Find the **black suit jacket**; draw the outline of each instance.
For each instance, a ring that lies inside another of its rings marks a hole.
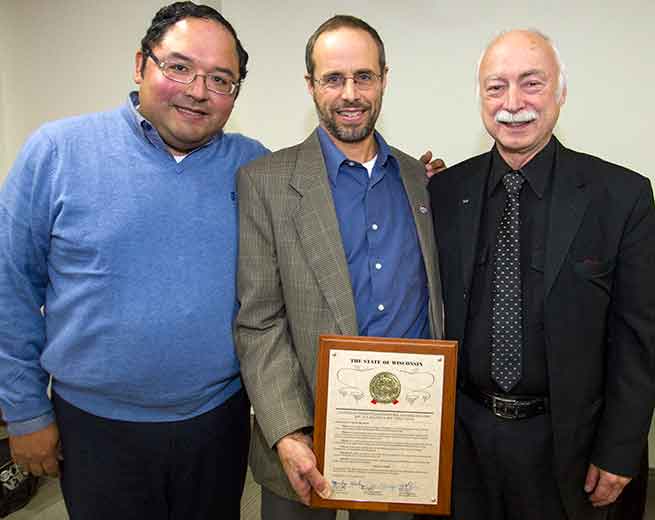
[[[608,471],[627,476],[636,475],[648,434],[655,397],[655,214],[652,191],[648,179],[619,166],[565,148],[556,141],[556,160],[542,266],[538,258],[531,267],[544,270],[544,331],[546,342],[554,444],[554,461],[563,502],[571,519],[576,517],[587,507],[583,486],[588,463],[593,463]],[[463,162],[434,177],[429,184],[440,262],[446,320],[446,338],[463,341],[487,176],[492,156],[490,152]]]

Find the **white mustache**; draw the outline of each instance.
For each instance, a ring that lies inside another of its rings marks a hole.
[[[495,121],[499,123],[521,123],[530,122],[538,118],[537,112],[530,110],[522,110],[513,114],[506,110],[501,110],[495,114]]]

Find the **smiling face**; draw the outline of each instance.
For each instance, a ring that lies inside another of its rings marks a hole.
[[[139,110],[155,127],[173,155],[185,154],[211,140],[226,124],[234,105],[234,97],[214,93],[207,90],[204,76],[198,77],[189,85],[178,83],[166,78],[152,60],[139,51],[136,56],[135,82],[140,85],[139,96]],[[186,18],[171,26],[157,45],[150,50],[162,62],[172,59],[185,62],[202,75],[218,71],[229,76],[235,82],[239,80],[239,66],[235,40],[225,27],[214,21],[198,18]],[[143,69],[143,60],[147,60]]]
[[[558,118],[561,105],[565,102],[566,91],[559,92],[559,66],[552,46],[539,35],[526,31],[514,31],[501,36],[487,49],[480,64],[479,79],[482,120],[488,132],[493,138],[502,157],[515,169],[519,169],[537,154],[549,141]]]
[[[381,109],[383,94],[386,83],[386,71],[380,71],[378,48],[372,37],[364,30],[343,27],[339,29],[323,33],[316,42],[313,53],[314,69],[314,79],[325,78],[332,74],[339,74],[345,77],[367,72],[382,76],[382,80],[376,80],[370,89],[362,90],[350,79],[346,81],[343,87],[334,89],[322,86],[311,78],[307,78],[308,89],[314,100],[321,125],[339,148],[368,147],[374,142],[372,133]]]

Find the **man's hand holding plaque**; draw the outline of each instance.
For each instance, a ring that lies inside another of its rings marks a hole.
[[[290,483],[304,505],[310,505],[310,498],[312,489],[323,498],[329,498],[331,491],[329,485],[317,468],[317,461],[313,449],[312,437],[302,432],[298,431],[285,436],[276,445],[279,458]]]

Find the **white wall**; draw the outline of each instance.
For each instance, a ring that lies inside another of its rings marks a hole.
[[[5,61],[1,70],[9,80],[5,82],[0,74],[0,133],[3,127],[10,130],[0,137],[6,146],[0,146],[0,182],[27,136],[45,121],[78,114],[112,108],[124,102],[129,91],[136,88],[133,82],[134,55],[156,10],[166,4],[166,0],[109,0],[0,0],[0,23],[1,39],[0,65]],[[202,0],[207,4],[220,9],[220,0]]]
[[[655,3],[648,0],[609,1],[489,2],[482,0],[413,0],[405,2],[377,0],[307,2],[303,0],[226,0],[207,3],[220,7],[235,26],[251,56],[250,73],[228,128],[259,138],[272,149],[292,144],[307,136],[316,123],[314,108],[304,86],[304,47],[309,34],[325,19],[338,11],[362,16],[378,29],[386,43],[391,74],[379,127],[390,142],[415,155],[430,147],[452,164],[488,148],[489,141],[480,123],[473,92],[473,67],[485,43],[500,27],[537,26],[557,39],[570,72],[569,97],[556,132],[566,144],[626,165],[654,177],[648,156],[655,113],[651,92],[655,74],[650,23],[655,17]],[[121,104],[132,87],[133,54],[154,13],[166,0],[114,1],[85,0],[0,0],[2,50],[0,64],[0,181],[27,136],[44,121],[89,111],[106,109]]]
[[[228,128],[259,138],[273,149],[299,142],[316,124],[313,106],[304,86],[304,48],[307,38],[320,23],[337,12],[361,16],[378,29],[386,44],[391,74],[379,127],[391,143],[415,155],[430,147],[451,164],[487,149],[490,143],[480,123],[473,92],[473,67],[486,41],[502,28],[531,26],[540,28],[557,40],[569,69],[570,90],[557,133],[567,145],[619,162],[655,179],[649,152],[652,146],[655,115],[652,92],[655,81],[654,49],[651,26],[655,16],[655,2],[648,0],[513,1],[377,0],[308,2],[304,0],[204,0],[208,4],[220,8],[236,28],[251,56],[250,73]],[[110,108],[122,103],[132,86],[133,55],[154,13],[166,0],[0,0],[0,182],[26,137],[44,121],[71,115]],[[655,461],[655,439],[651,438],[651,461]]]
[[[391,72],[379,126],[390,142],[416,156],[430,146],[451,164],[488,149],[490,143],[480,122],[473,87],[474,66],[484,45],[499,29],[526,26],[541,28],[557,41],[570,71],[569,98],[561,116],[558,134],[566,144],[626,165],[645,174],[655,175],[650,155],[655,107],[651,101],[655,70],[652,23],[655,18],[655,3],[650,0],[604,1],[586,1],[554,0],[550,2],[533,1],[437,0],[378,0],[307,2],[303,0],[269,1],[264,12],[259,0],[223,0],[224,13],[235,24],[244,44],[252,56],[251,71],[229,127],[257,137],[274,149],[297,142],[309,133],[315,124],[314,108],[304,86],[304,47],[309,36],[319,24],[333,14],[346,13],[363,17],[377,29],[385,42]]]

